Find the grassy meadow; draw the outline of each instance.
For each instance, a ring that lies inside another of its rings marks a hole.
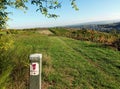
[[[0,89],[29,89],[29,55],[33,53],[42,53],[43,56],[42,61],[42,89],[120,89],[120,51],[115,50],[115,49],[110,47],[104,46],[100,43],[98,43],[86,40],[78,40],[70,38],[64,36],[58,36],[53,33],[49,34],[45,34],[41,33],[38,31],[19,31],[15,34],[11,34],[14,39],[14,46],[9,49],[10,50],[4,51],[0,51]]]

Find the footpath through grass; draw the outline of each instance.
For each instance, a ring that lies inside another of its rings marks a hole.
[[[120,52],[112,50],[113,49],[101,47],[101,45],[86,41],[80,41],[62,37],[53,36],[41,35],[38,33],[28,33],[24,34],[16,34],[15,45],[14,49],[8,50],[10,51],[6,53],[8,57],[7,58],[12,61],[13,65],[14,74],[11,75],[9,81],[13,81],[9,83],[8,87],[12,89],[27,89],[24,87],[28,88],[29,70],[29,55],[32,53],[41,53],[43,54],[43,58],[42,83],[42,89],[120,89]]]

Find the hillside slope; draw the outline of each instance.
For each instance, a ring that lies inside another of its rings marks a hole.
[[[38,33],[30,33],[19,34],[15,35],[15,45],[14,49],[9,50],[7,53],[5,53],[10,60],[15,65],[13,70],[14,74],[11,74],[8,87],[10,88],[8,89],[23,89],[23,87],[19,87],[28,83],[29,75],[29,58],[28,58],[31,53],[42,53],[43,55],[43,60],[42,81],[42,89],[120,89],[120,53],[119,51],[115,51],[109,48],[105,48],[98,44],[87,41],[79,41],[64,37],[53,36],[41,35]],[[23,66],[23,68],[20,67]]]

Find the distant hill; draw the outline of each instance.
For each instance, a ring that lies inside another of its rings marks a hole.
[[[119,29],[120,29],[120,22],[116,23],[103,25],[99,25],[101,26],[104,26],[106,28]]]
[[[113,21],[114,22],[110,21],[101,21],[97,22],[92,22],[80,24],[70,25],[65,27],[75,28],[79,28],[82,29],[82,28],[94,30],[107,31],[108,32],[112,30],[115,30],[119,32],[120,34],[120,20],[119,22],[115,21],[117,22]]]

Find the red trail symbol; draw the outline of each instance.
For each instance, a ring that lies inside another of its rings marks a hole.
[[[36,64],[32,64],[33,70],[37,69],[36,68]]]

